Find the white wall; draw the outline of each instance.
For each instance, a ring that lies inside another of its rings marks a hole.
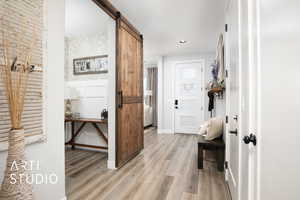
[[[47,62],[45,66],[46,74],[45,78],[46,80],[46,117],[45,115],[46,125],[45,129],[47,136],[47,141],[43,143],[32,144],[26,147],[26,155],[29,160],[40,161],[40,171],[37,172],[45,175],[53,173],[57,175],[59,180],[57,184],[53,185],[50,184],[34,185],[34,192],[36,199],[51,200],[62,200],[65,196],[65,185],[64,162],[64,100],[63,102],[64,94],[64,90],[62,86],[64,83],[64,24],[65,2],[62,0],[46,0],[45,4],[47,12],[45,13],[47,20],[47,33],[45,37],[47,41]],[[0,152],[0,160],[1,166],[5,161],[7,152]],[[3,173],[3,168],[1,168],[1,176]]]
[[[109,66],[108,81],[108,115],[108,148],[109,146],[108,153],[108,160],[107,167],[110,169],[115,169],[116,165],[116,124],[115,118],[116,114],[116,80],[116,26],[116,21],[111,18],[109,18],[108,33],[108,54],[110,55],[108,59]]]
[[[215,97],[215,111],[214,109],[215,115],[216,117],[220,117],[224,120],[225,120],[226,110],[226,91],[223,92],[223,97]]]
[[[203,59],[205,63],[205,69],[204,71],[205,75],[205,79],[204,81],[206,84],[211,77],[211,64],[215,58],[215,53],[210,53],[208,54],[193,54],[189,55],[177,56],[161,57],[158,62],[158,133],[172,133],[172,122],[173,118],[172,114],[174,97],[173,99],[173,86],[171,73],[174,66],[174,62],[192,60],[199,60]],[[222,100],[216,99],[216,111],[215,115],[220,116],[225,116],[225,98]],[[208,101],[207,92],[204,93],[205,97],[204,107],[205,113],[205,119],[209,119],[208,105]],[[205,84],[203,87],[205,88]]]
[[[296,0],[266,0],[264,1],[259,1],[261,23],[260,26],[260,50],[260,72],[259,83],[260,91],[259,102],[260,116],[259,133],[260,137],[258,143],[259,152],[260,184],[260,200],[268,200],[266,199],[279,200],[285,199],[292,200],[300,200],[300,194],[299,188],[300,182],[300,157],[298,154],[300,150],[299,118],[300,112],[300,81],[299,77],[300,71],[299,61],[300,43],[300,30],[299,17],[300,1]]]
[[[224,119],[226,114],[226,89],[223,93],[223,97],[217,97],[216,94],[214,100],[215,102],[214,109],[212,112],[212,116],[215,117],[220,117]],[[213,53],[208,57],[206,58],[205,71],[205,84],[207,84],[210,80],[214,79],[212,77],[212,69],[211,65],[213,62],[216,56],[214,55],[217,53]],[[209,100],[207,95],[207,91],[206,89],[204,96],[205,94],[205,120],[209,119],[210,117],[211,116],[209,111],[208,110],[208,102]]]
[[[158,60],[157,68],[158,72],[157,79],[158,77],[157,94],[157,123],[158,133],[163,133],[164,131],[164,122],[165,118],[164,111],[164,68],[163,70],[164,64],[164,57],[160,57]]]
[[[75,113],[80,113],[80,117],[85,118],[96,118],[100,119],[102,110],[108,108],[108,80],[104,79],[97,80],[75,81],[67,81],[68,86],[74,88],[78,91],[78,95],[79,99],[72,101],[72,111]],[[107,146],[105,141],[98,133],[95,128],[91,124],[87,124],[82,130],[80,135],[76,138],[76,142],[84,144],[93,145]],[[71,123],[67,123],[66,136],[65,140],[68,141],[71,139]],[[99,127],[106,136],[107,133],[107,126],[102,124],[98,124]],[[75,131],[79,128],[81,124],[76,122],[75,127]],[[86,147],[82,149],[87,149]]]
[[[73,37],[68,37],[65,39],[66,43],[66,46],[65,51],[66,49],[65,76],[67,81],[82,80],[90,80],[105,79],[109,78],[107,73],[101,74],[78,75],[73,75],[73,59],[87,57],[104,55],[108,55],[108,34],[109,33],[105,32],[104,33],[100,33],[88,35],[84,35]],[[103,26],[107,27],[107,24],[100,24],[97,26]],[[107,30],[106,27],[105,30]]]

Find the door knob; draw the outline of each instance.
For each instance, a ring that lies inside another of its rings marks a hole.
[[[250,136],[245,136],[243,139],[243,140],[245,144],[249,144],[251,141],[255,147],[257,143],[256,136],[253,134],[248,135]]]

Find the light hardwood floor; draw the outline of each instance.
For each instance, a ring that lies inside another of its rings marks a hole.
[[[197,170],[197,137],[193,135],[183,135],[179,134],[173,135],[157,135],[154,129],[145,131],[145,148],[141,154],[119,170],[108,170],[106,167],[107,156],[103,153],[97,153],[89,151],[75,150],[76,151],[66,150],[66,184],[68,200],[164,200],[230,200],[223,174],[216,170],[216,165],[209,157],[204,163],[204,170]]]

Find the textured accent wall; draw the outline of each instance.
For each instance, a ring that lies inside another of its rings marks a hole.
[[[41,68],[40,72],[34,72],[30,73],[28,84],[27,93],[25,99],[25,103],[22,121],[25,131],[26,136],[32,136],[41,135],[43,132],[43,100],[44,96],[43,87],[43,73],[44,69],[43,64],[43,53],[46,48],[43,44],[43,30],[45,32],[43,14],[44,9],[43,0],[0,0],[0,64],[3,64],[3,49],[2,40],[3,34],[9,45],[9,57],[11,60],[16,57],[20,58],[24,52],[24,48],[29,46],[32,42],[33,38],[37,37],[35,43],[32,53],[32,64]],[[2,79],[0,77],[0,150],[5,150],[7,147],[8,134],[11,127],[10,123],[9,110]]]
[[[104,55],[108,55],[108,40],[107,33],[99,33],[101,34],[97,34],[86,36],[72,37],[64,39],[66,43],[65,48],[66,52],[65,53],[65,79],[66,81],[85,80],[108,79],[108,74],[101,74],[79,75],[74,75],[73,72],[73,59],[85,57]]]

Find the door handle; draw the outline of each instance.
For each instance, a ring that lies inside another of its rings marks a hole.
[[[176,107],[178,104],[178,100],[176,99],[174,103]]]
[[[230,130],[229,133],[237,136],[238,134],[238,130],[237,129],[235,130]]]
[[[233,118],[234,120],[238,121],[238,115],[234,115]]]
[[[123,106],[123,93],[124,92],[120,91],[118,93],[118,108],[122,108]]]
[[[245,144],[248,144],[252,142],[255,147],[257,143],[257,141],[256,136],[253,134],[248,135],[250,136],[245,136],[243,139],[243,140]]]

